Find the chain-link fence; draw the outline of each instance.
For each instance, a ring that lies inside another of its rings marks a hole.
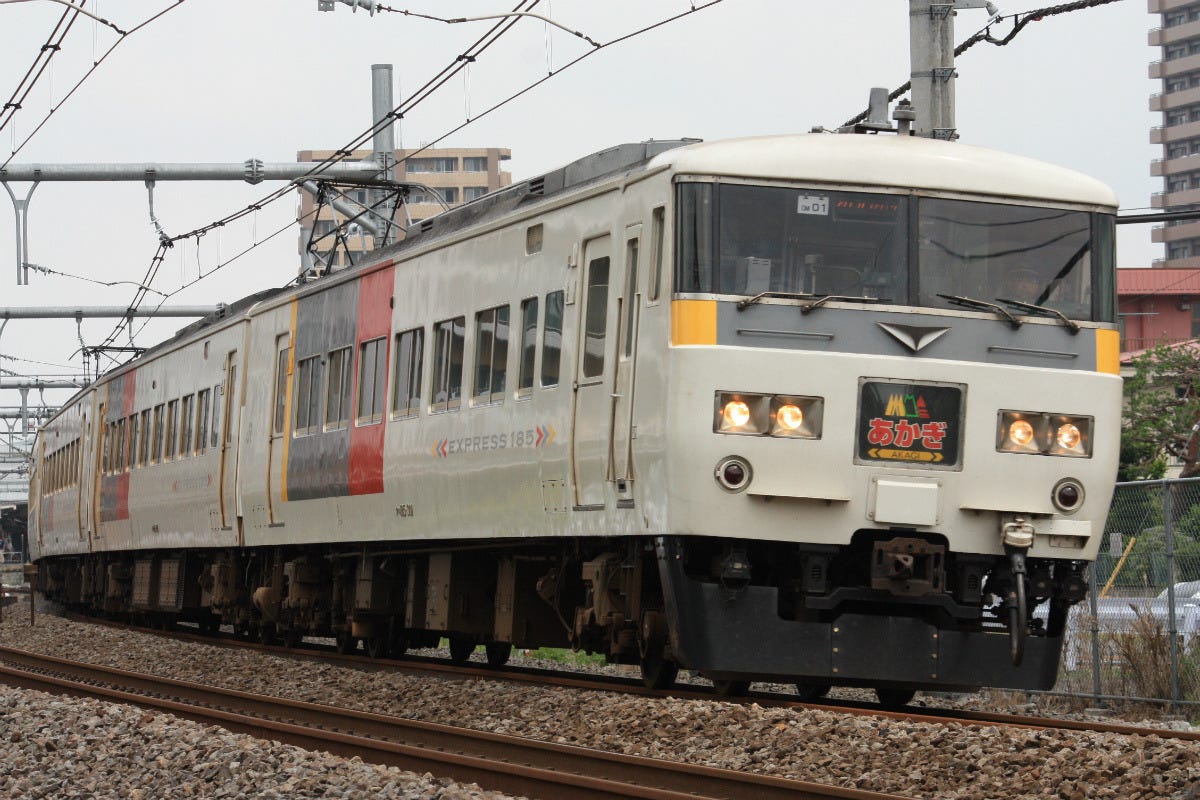
[[[1094,698],[1098,703],[1108,700],[1152,701],[1174,705],[1200,705],[1200,479],[1118,483],[1105,528],[1102,551],[1089,572],[1091,586],[1088,599],[1072,609],[1057,691]]]

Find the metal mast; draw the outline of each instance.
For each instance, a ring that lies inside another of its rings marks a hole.
[[[394,106],[392,89],[393,69],[392,64],[374,64],[372,68],[372,124],[377,126],[373,139],[373,160],[379,169],[379,177],[389,181],[393,178],[393,170],[396,162],[393,111]],[[391,222],[392,214],[383,208],[388,192],[377,188],[370,190],[370,206],[377,217],[382,218],[381,232],[375,235],[377,249],[395,241]],[[383,120],[388,121],[381,126]]]
[[[984,8],[994,17],[999,11],[994,4],[985,0],[909,0],[910,31],[911,91],[916,118],[914,124],[915,135],[938,139],[953,140],[958,138],[955,119],[954,15],[961,9]]]

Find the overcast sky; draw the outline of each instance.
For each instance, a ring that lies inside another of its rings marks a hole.
[[[449,25],[394,13],[318,12],[316,0],[189,0],[125,40],[19,153],[12,163],[294,161],[298,150],[340,147],[370,125],[370,65],[394,63],[398,99],[418,89],[486,31],[489,22]],[[444,141],[443,146],[510,148],[512,177],[518,181],[616,143],[689,136],[706,140],[834,127],[864,108],[870,86],[896,87],[909,78],[908,4],[902,0],[725,0],[717,5],[598,53]],[[1161,182],[1149,176],[1149,160],[1161,154],[1147,139],[1159,117],[1146,109],[1157,84],[1146,76],[1159,51],[1147,45],[1147,31],[1158,24],[1142,0],[1124,1],[1032,23],[1006,48],[979,44],[958,59],[958,126],[962,141],[1038,158],[1092,174],[1117,190],[1123,210],[1146,208]],[[158,245],[142,184],[47,183],[32,195],[29,260],[53,269],[106,281],[141,280]],[[581,39],[526,18],[471,66],[469,78],[456,78],[405,118],[399,137],[406,148],[430,141],[590,49]],[[118,35],[97,23],[81,19],[13,123],[0,133],[0,162],[24,139]],[[31,286],[16,286],[14,234],[7,193],[0,197],[0,306],[128,305],[134,289],[31,274]],[[298,272],[297,236],[293,229],[171,299],[170,304],[212,304],[285,283]],[[295,217],[296,201],[289,198],[200,242],[178,245],[168,256],[153,287],[169,293]],[[687,0],[544,0],[536,10],[602,43],[704,3]],[[269,189],[237,183],[162,183],[155,191],[155,211],[170,235],[190,231],[258,199]],[[8,99],[64,9],[55,2],[0,4],[0,102]],[[0,354],[79,367],[75,323],[12,321],[0,336]],[[510,11],[517,0],[391,0],[393,7],[443,16],[467,16]],[[107,0],[86,6],[127,29],[173,3],[168,0]],[[1120,228],[1119,265],[1144,267],[1160,255],[1147,226]],[[986,11],[959,12],[955,40],[962,41],[986,23]],[[169,319],[146,327],[136,344],[151,345],[186,323]],[[84,341],[98,344],[114,323],[95,320],[83,325]],[[24,373],[62,372],[56,368],[0,359],[0,366]],[[1025,11],[1050,3],[1000,2],[1002,13]],[[0,406],[16,403],[16,393],[3,392]]]

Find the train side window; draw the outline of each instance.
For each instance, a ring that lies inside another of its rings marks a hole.
[[[164,456],[164,461],[175,458],[178,439],[178,429],[177,423],[178,417],[178,400],[172,400],[167,403],[167,413],[165,435],[166,450]]]
[[[665,207],[660,206],[652,210],[651,256],[652,260],[648,291],[648,302],[654,302],[659,299],[663,263],[665,224]]]
[[[127,460],[130,470],[138,466],[137,455],[140,444],[140,440],[141,432],[139,423],[140,419],[139,414],[135,413],[128,418],[129,433],[128,454]]]
[[[111,437],[108,432],[108,425],[99,425],[100,437],[101,441],[98,449],[101,455],[100,462],[100,471],[105,474],[109,468],[111,443]],[[99,418],[103,420],[105,409],[102,405],[99,410]]]
[[[197,428],[196,451],[201,454],[206,451],[208,445],[210,405],[210,393],[209,389],[203,389],[197,395]]]
[[[124,471],[126,465],[127,437],[126,418],[121,418],[116,423],[116,457],[113,471],[119,473]]]
[[[431,411],[438,412],[457,410],[460,404],[465,330],[465,317],[462,316],[436,323],[434,327],[435,339],[433,373],[431,383]]]
[[[637,308],[639,255],[639,246],[640,242],[638,238],[632,238],[627,241],[626,257],[627,281],[623,304],[624,322],[623,340],[624,338],[623,353],[625,359],[631,357],[633,346],[634,320]]]
[[[301,360],[297,363],[295,395],[297,399],[296,408],[295,435],[303,435],[312,433],[319,429],[319,416],[321,376],[320,356],[312,356]]]
[[[347,346],[330,352],[328,358],[326,397],[325,430],[333,430],[345,428],[349,420],[352,385],[351,348]]]
[[[382,421],[386,390],[387,350],[387,336],[363,342],[359,347],[358,400],[356,414],[356,425],[376,424]]]
[[[282,435],[286,419],[287,383],[288,373],[288,366],[290,351],[288,334],[284,334],[277,339],[277,356],[275,390],[274,429],[274,433]]]
[[[531,226],[526,229],[526,255],[533,255],[541,252],[543,245],[543,224],[539,223]]]
[[[154,439],[152,455],[152,462],[156,463],[163,460],[163,448],[165,428],[165,404],[158,404],[154,409]]]
[[[222,405],[220,401],[223,388],[221,384],[216,384],[212,390],[212,422],[210,443],[213,448],[218,446],[220,439],[221,409]]]
[[[141,436],[139,448],[138,460],[139,466],[146,466],[149,462],[150,443],[152,434],[151,421],[151,410],[147,409],[140,412],[141,420]]]
[[[586,379],[601,376],[604,370],[607,329],[610,261],[608,256],[592,259],[588,266],[588,281],[586,307],[584,317],[585,329],[584,333],[582,374]]]
[[[180,425],[181,431],[179,449],[179,454],[181,458],[191,455],[194,450],[194,417],[195,397],[190,394],[182,398],[180,418]]]
[[[561,358],[564,294],[562,290],[546,294],[545,320],[543,329],[541,371],[540,381],[543,388],[557,386],[559,381],[560,362]]]
[[[502,402],[506,380],[510,308],[508,304],[478,312],[476,316],[476,370],[474,386],[473,402],[483,404]]]
[[[392,419],[415,418],[419,413],[423,351],[423,328],[417,328],[397,334],[395,343],[393,391],[392,398]]]
[[[521,340],[520,361],[518,381],[518,397],[527,397],[531,395],[534,380],[538,315],[538,297],[531,297],[522,301],[521,308]]]
[[[237,385],[237,364],[229,363],[227,383],[228,389],[226,393],[224,406],[225,432],[224,445],[227,447],[232,444],[234,427],[230,422],[234,412],[233,404]],[[236,355],[236,351],[232,351],[228,357],[231,363]]]

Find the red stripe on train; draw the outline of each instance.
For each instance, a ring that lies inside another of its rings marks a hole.
[[[395,267],[392,265],[364,276],[360,281],[356,344],[355,398],[359,396],[358,383],[363,373],[361,364],[363,343],[379,337],[384,337],[384,365],[390,361],[390,334]],[[351,429],[349,460],[349,494],[354,495],[379,493],[383,492],[383,459],[385,424],[381,421],[377,424],[353,425]],[[377,390],[386,394],[386,384]]]

